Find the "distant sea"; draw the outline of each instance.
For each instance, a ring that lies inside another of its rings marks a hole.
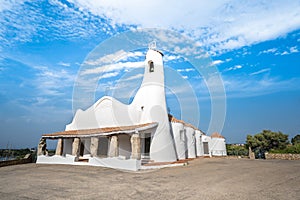
[[[12,157],[0,157],[0,161],[12,160],[16,158],[14,157],[10,156]]]

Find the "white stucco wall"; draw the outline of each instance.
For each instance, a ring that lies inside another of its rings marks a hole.
[[[140,123],[153,122],[158,122],[158,126],[155,133],[153,135],[151,144],[150,149],[150,159],[159,162],[165,162],[176,161],[177,159],[174,142],[173,142],[169,124],[166,102],[165,96],[164,79],[164,73],[162,55],[158,52],[154,50],[149,50],[146,55],[145,66],[144,78],[141,86],[132,102],[132,108],[143,108],[141,115]],[[149,72],[148,62],[151,61],[154,63],[154,72]]]
[[[181,160],[186,159],[186,138],[184,126],[182,123],[172,123],[174,122],[170,123],[172,128],[172,132],[176,149],[177,159]]]
[[[150,149],[150,159],[159,162],[167,162],[176,161],[177,157],[174,143],[172,139],[168,118],[165,95],[164,78],[164,72],[162,54],[155,50],[150,49],[146,54],[144,78],[141,86],[137,92],[135,97],[130,105],[126,105],[111,97],[106,96],[101,98],[91,107],[84,111],[78,110],[75,115],[72,122],[66,126],[66,130],[71,130],[86,129],[106,127],[123,126],[140,124],[154,122],[158,122],[158,126],[156,130],[152,135],[152,139]],[[149,61],[154,62],[154,72],[149,71]]]
[[[140,160],[132,159],[125,159],[118,157],[110,158],[106,158],[90,157],[88,162],[76,162],[75,160],[75,156],[68,155],[66,156],[58,156],[56,155],[52,156],[48,156],[42,155],[37,157],[37,159],[36,163],[39,164],[59,164],[80,165],[85,165],[98,166],[112,168],[125,170],[136,171],[140,169],[141,169],[141,162]]]
[[[187,158],[196,158],[196,145],[195,134],[195,130],[192,128],[188,126],[185,126],[187,142],[186,141],[187,147]]]
[[[199,130],[195,130],[196,147],[196,156],[203,156],[203,151],[201,143],[201,134],[202,134]]]
[[[211,138],[211,137],[206,135],[202,135],[201,138],[202,148],[204,157],[205,156],[211,156],[211,149],[210,145],[211,143],[210,144]],[[204,147],[203,143],[206,142],[208,143],[208,152],[209,153],[205,154]]]
[[[105,96],[100,99],[92,106],[84,111],[78,109],[71,123],[66,126],[66,130],[74,130],[87,129],[98,128],[118,126],[126,126],[139,123],[139,119],[137,117],[140,111],[134,111],[138,113],[129,113],[129,106],[122,103],[112,97]]]
[[[212,138],[210,142],[210,148],[212,149],[210,149],[212,156],[225,156],[227,155],[226,148],[226,143],[224,138]]]
[[[37,157],[37,159],[36,163],[39,164],[73,164],[75,160],[75,156],[73,156],[68,154],[65,156],[57,156],[59,155],[49,156],[41,155]]]

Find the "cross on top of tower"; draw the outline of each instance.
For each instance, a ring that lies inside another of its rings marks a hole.
[[[148,48],[154,50],[156,49],[156,41],[155,40],[153,41],[148,44]]]

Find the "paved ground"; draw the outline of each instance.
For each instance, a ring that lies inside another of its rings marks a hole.
[[[300,161],[260,160],[213,158],[211,159],[198,159],[190,162],[189,166],[176,167],[138,173],[126,172],[110,169],[96,167],[78,166],[56,165],[43,165],[29,164],[4,167],[0,168],[0,199],[144,199],[235,199],[300,199]]]

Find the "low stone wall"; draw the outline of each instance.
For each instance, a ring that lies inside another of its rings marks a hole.
[[[265,153],[265,158],[268,159],[275,159],[290,160],[300,160],[300,154],[281,154],[269,153]]]
[[[27,154],[23,159],[17,160],[13,160],[1,161],[0,163],[0,167],[8,166],[13,165],[24,164],[33,162],[32,161],[32,156],[29,154]]]

